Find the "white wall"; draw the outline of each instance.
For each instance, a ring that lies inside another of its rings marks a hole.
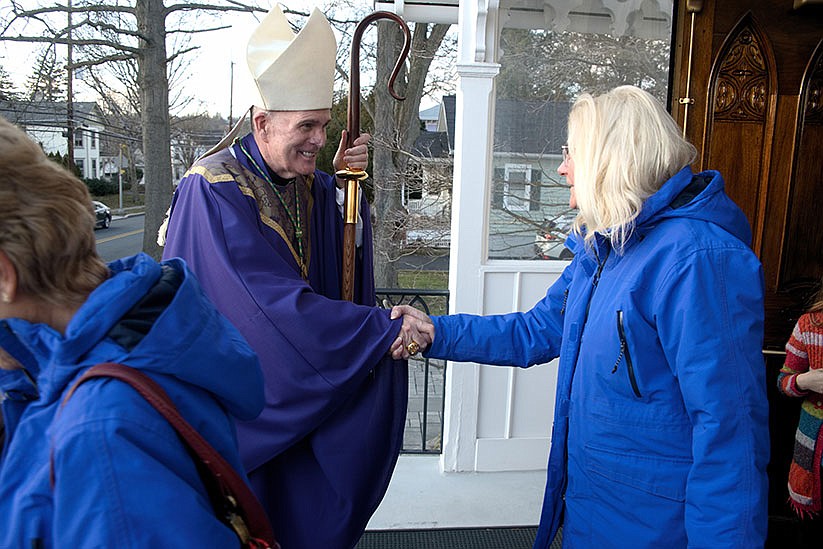
[[[92,127],[84,125],[75,129],[75,132],[81,132],[82,136],[82,145],[78,145],[75,141],[74,154],[75,162],[82,160],[84,178],[98,178],[101,172],[100,151],[100,133],[103,129],[99,127]]]

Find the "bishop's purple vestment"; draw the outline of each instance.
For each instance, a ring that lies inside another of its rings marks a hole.
[[[401,320],[389,320],[389,311],[375,307],[370,226],[367,201],[362,200],[363,246],[357,250],[355,303],[340,300],[343,220],[336,203],[334,178],[320,171],[274,189],[259,168],[267,169],[251,134],[237,143],[196,162],[179,184],[173,200],[164,257],[183,257],[219,310],[232,321],[259,356],[265,379],[266,408],[256,420],[237,423],[241,456],[254,490],[267,510],[282,549],[353,548],[383,496],[401,448],[407,400],[407,371],[405,361],[394,361],[386,355],[401,326]]]

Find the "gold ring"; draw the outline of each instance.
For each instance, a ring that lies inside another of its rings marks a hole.
[[[415,355],[419,350],[419,345],[416,341],[412,340],[406,347],[406,348],[408,352],[411,356]]]

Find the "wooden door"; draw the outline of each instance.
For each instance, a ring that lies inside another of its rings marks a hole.
[[[797,526],[787,505],[786,483],[800,403],[777,394],[776,377],[784,359],[783,349],[793,327],[823,275],[823,3],[819,0],[682,0],[677,3],[677,24],[671,111],[700,153],[695,169],[718,169],[726,179],[727,192],[747,214],[753,233],[753,248],[763,263],[766,287],[766,329],[764,345],[766,360],[772,442],[772,459],[770,465],[770,546],[804,546],[796,537]]]

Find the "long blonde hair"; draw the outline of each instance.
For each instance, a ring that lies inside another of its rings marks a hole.
[[[585,226],[587,243],[598,233],[607,236],[616,250],[620,253],[632,233],[636,219],[645,200],[681,169],[692,162],[696,156],[696,149],[682,137],[680,129],[658,101],[648,93],[634,86],[622,86],[596,97],[586,93],[580,96],[573,105],[569,115],[568,132],[569,153],[573,159],[575,192],[580,212],[574,227],[579,232]]]

